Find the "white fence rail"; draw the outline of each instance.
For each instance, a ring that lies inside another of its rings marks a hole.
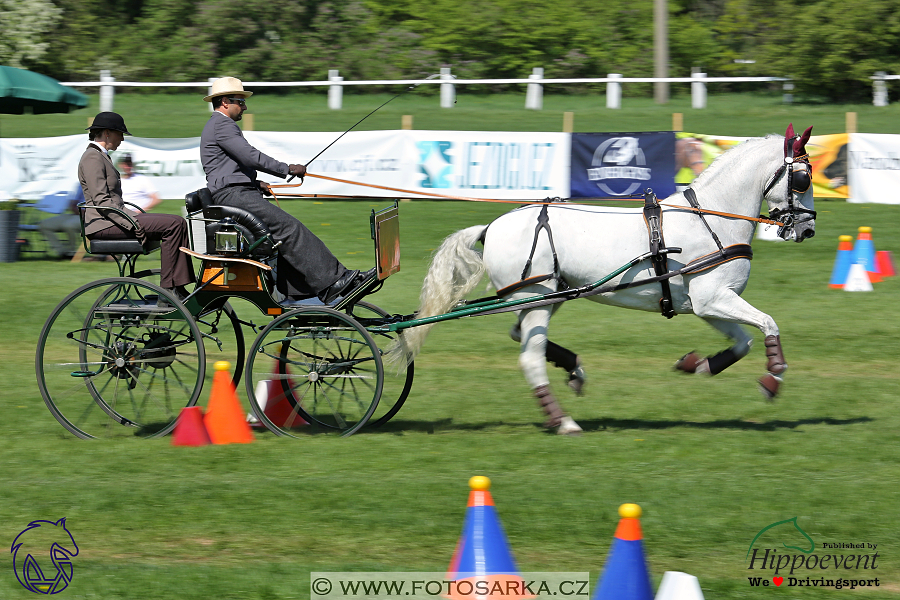
[[[793,85],[789,78],[775,77],[707,77],[707,73],[695,72],[689,77],[670,77],[666,78],[646,77],[624,77],[620,74],[610,74],[606,77],[590,78],[543,78],[543,68],[534,68],[532,74],[526,79],[459,79],[454,77],[449,68],[441,68],[439,79],[423,80],[386,80],[346,81],[338,75],[339,70],[329,70],[329,78],[325,81],[291,81],[243,82],[246,88],[273,87],[328,87],[328,108],[336,110],[342,109],[343,86],[404,85],[424,84],[440,85],[440,107],[451,108],[455,103],[455,87],[461,85],[487,85],[520,84],[526,85],[525,109],[542,110],[543,86],[558,84],[606,84],[606,107],[612,109],[621,109],[621,85],[633,83],[690,83],[692,92],[692,107],[701,109],[706,107],[707,98],[706,85],[710,83],[753,83],[783,82],[784,102],[791,103]],[[101,71],[100,81],[72,82],[62,82],[63,85],[74,87],[100,87],[100,111],[113,111],[116,87],[180,87],[207,88],[211,91],[212,84],[217,78],[199,82],[118,82],[108,71]],[[888,78],[900,78],[900,76],[884,76]]]

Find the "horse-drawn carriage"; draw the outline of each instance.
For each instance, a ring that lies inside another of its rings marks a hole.
[[[517,312],[512,338],[521,342],[520,364],[552,426],[561,434],[581,431],[549,391],[546,360],[564,368],[579,385],[585,378],[573,354],[546,338],[550,317],[561,302],[583,297],[606,304],[662,312],[666,317],[693,312],[735,342],[731,347],[706,359],[689,352],[675,366],[683,372],[717,374],[750,352],[751,338],[740,325],[753,325],[765,335],[767,370],[759,382],[768,399],[777,395],[786,366],[775,321],[740,298],[749,276],[750,244],[758,222],[778,225],[781,237],[798,241],[814,236],[815,225],[809,163],[804,146],[811,132],[796,137],[790,127],[787,135],[752,140],[724,154],[689,189],[660,202],[648,191],[643,211],[544,202],[514,210],[488,226],[471,227],[448,237],[436,254],[424,286],[420,309],[413,315],[393,315],[361,299],[399,269],[399,205],[370,214],[378,275],[347,296],[325,306],[317,299],[281,302],[273,287],[278,245],[259,220],[238,208],[211,205],[198,193],[187,195],[188,218],[202,225],[186,252],[200,260],[198,284],[184,302],[158,286],[158,271],[134,271],[137,257],[149,251],[136,241],[86,240],[90,253],[116,255],[120,276],[88,283],[71,293],[52,312],[41,333],[36,356],[37,382],[48,408],[69,431],[82,438],[127,434],[163,435],[172,429],[180,409],[198,402],[206,377],[208,353],[224,352],[233,363],[235,383],[243,377],[254,418],[279,435],[296,435],[307,423],[349,435],[363,427],[383,424],[401,408],[410,391],[414,374],[413,360],[431,324],[467,316]],[[244,328],[258,328],[236,316],[231,299],[248,301],[273,320],[263,327],[245,353]],[[486,269],[498,294],[465,302]],[[386,356],[398,360],[406,369],[385,368]],[[769,219],[758,215],[763,201],[769,204]]]

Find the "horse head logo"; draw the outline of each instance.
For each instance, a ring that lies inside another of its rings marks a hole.
[[[761,535],[767,531],[782,525],[792,524],[793,528],[789,527],[781,527],[777,532],[782,540],[787,539],[788,541],[792,541],[790,536],[794,536],[795,530],[801,534],[809,544],[808,548],[786,544],[782,541],[782,545],[784,548],[797,550],[806,554],[811,554],[815,548],[815,543],[809,535],[798,526],[797,521],[797,516],[793,518],[773,523],[765,527],[755,536],[748,549],[747,556],[749,556],[754,544]],[[801,543],[806,547],[806,542],[798,540],[797,543]]]
[[[66,528],[65,517],[55,522],[42,520],[32,522],[14,540],[10,551],[14,556],[14,567],[17,579],[23,587],[35,593],[46,594],[57,594],[67,587],[72,578],[73,572],[72,558],[78,554],[78,548],[71,534]],[[47,559],[47,554],[55,569],[50,568]]]

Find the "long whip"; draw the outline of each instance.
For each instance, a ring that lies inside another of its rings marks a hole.
[[[365,120],[370,116],[395,99],[416,88],[424,82],[440,76],[440,74],[433,74],[421,81],[411,85],[407,88],[394,96],[373,110],[344,132],[324,148],[308,162],[307,162],[305,166],[309,165],[344,136]],[[292,175],[286,180],[289,182],[296,176]]]

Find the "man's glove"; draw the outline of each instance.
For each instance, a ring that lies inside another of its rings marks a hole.
[[[304,177],[306,173],[306,167],[301,164],[290,164],[289,167],[289,176],[295,176]]]

